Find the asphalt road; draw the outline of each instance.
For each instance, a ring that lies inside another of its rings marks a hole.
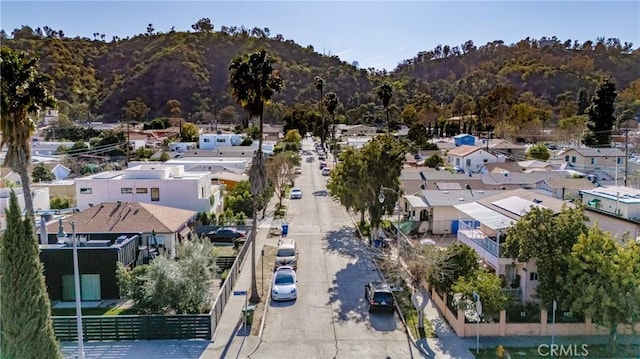
[[[364,298],[364,284],[369,280],[380,279],[365,248],[353,234],[353,223],[344,209],[327,195],[326,180],[320,173],[318,159],[309,164],[302,156],[302,174],[296,179],[296,185],[303,190],[303,199],[289,201],[287,219],[289,223],[289,237],[296,240],[299,252],[298,277],[298,300],[288,302],[270,302],[261,343],[252,358],[410,358],[412,350],[403,326],[397,315],[379,314],[369,314]],[[305,140],[303,149],[312,149],[312,142]]]

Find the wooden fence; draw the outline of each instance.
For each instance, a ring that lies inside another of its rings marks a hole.
[[[181,339],[205,339],[210,340],[212,336],[211,329],[211,316],[207,314],[199,315],[133,315],[111,316],[82,316],[84,340],[90,341],[123,340]],[[77,341],[76,316],[54,316],[53,321],[54,330],[57,338],[61,341]]]

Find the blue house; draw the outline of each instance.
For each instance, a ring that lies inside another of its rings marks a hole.
[[[455,146],[460,146],[464,145],[475,146],[475,138],[473,135],[467,134],[460,134],[456,136],[455,135],[454,140]]]

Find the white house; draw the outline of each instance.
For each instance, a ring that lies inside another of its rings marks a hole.
[[[49,188],[42,188],[32,189],[33,206],[35,211],[50,210]],[[0,188],[0,230],[4,230],[6,225],[4,221],[5,213],[9,207],[11,188],[4,187],[6,188]],[[22,211],[25,211],[25,206],[23,190],[21,187],[13,187],[17,197],[19,206]]]
[[[44,111],[43,116],[43,124],[46,126],[50,125],[58,120],[58,110],[52,109],[48,109]]]
[[[244,135],[240,134],[224,134],[210,133],[206,133],[199,136],[199,148],[205,150],[214,149],[219,147],[236,146],[240,145],[244,139]]]
[[[74,144],[74,142],[34,142],[31,146],[31,151],[33,156],[44,156],[55,155],[59,147],[64,146],[68,148],[72,147]]]
[[[212,193],[211,172],[184,171],[184,166],[149,164],[137,166],[120,171],[109,171],[76,179],[76,189],[77,207],[81,210],[89,208],[91,204],[96,204],[104,202],[118,202],[116,201],[150,203],[164,206],[209,213],[219,206],[220,197]]]
[[[183,152],[187,151],[194,150],[198,147],[196,142],[176,142],[174,143],[170,143],[169,146],[169,150],[172,151]]]
[[[447,162],[458,169],[460,169],[466,173],[473,172],[479,172],[485,163],[494,163],[499,162],[496,156],[479,147],[463,145],[456,148],[449,150],[447,154]]]

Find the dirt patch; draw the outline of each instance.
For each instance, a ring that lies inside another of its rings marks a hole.
[[[261,294],[261,298],[259,303],[257,303],[254,314],[253,323],[251,327],[251,335],[257,336],[260,330],[260,326],[266,304],[270,295],[269,290],[273,275],[273,265],[275,261],[276,247],[274,246],[266,245],[263,247],[264,251],[264,257],[260,257],[257,263],[256,270],[256,281],[258,290]],[[264,275],[261,267],[264,259]],[[264,293],[262,291],[264,287]]]

